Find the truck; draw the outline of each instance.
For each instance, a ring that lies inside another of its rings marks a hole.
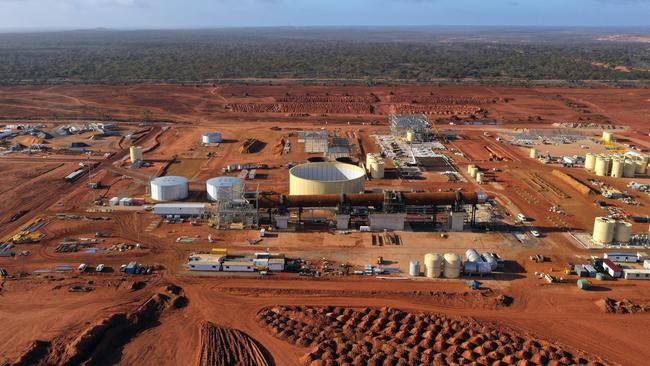
[[[83,263],[78,266],[78,271],[81,273],[85,272],[87,268],[87,265],[84,263]]]

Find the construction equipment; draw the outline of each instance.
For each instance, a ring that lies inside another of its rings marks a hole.
[[[377,257],[376,263],[379,265],[383,265],[384,263],[384,261],[383,256],[378,256],[380,257]]]

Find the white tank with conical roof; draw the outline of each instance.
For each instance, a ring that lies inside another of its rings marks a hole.
[[[456,278],[460,277],[461,267],[461,258],[457,254],[453,253],[446,253],[444,256],[444,278]]]
[[[427,253],[424,258],[424,266],[425,276],[428,278],[437,278],[441,276],[443,265],[443,258],[440,254],[434,253]]]
[[[632,224],[628,222],[624,221],[618,221],[616,224],[614,240],[619,243],[627,243],[631,240],[632,234]]]

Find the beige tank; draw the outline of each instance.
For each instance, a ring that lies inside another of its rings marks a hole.
[[[451,253],[446,253],[444,256],[444,270],[443,268],[445,278],[456,278],[460,277],[461,267],[461,258],[457,254]]]
[[[623,177],[630,178],[631,178],[635,177],[636,167],[636,163],[632,160],[627,158],[624,162],[623,173]]]
[[[440,254],[434,253],[427,253],[424,258],[424,270],[426,278],[438,278],[441,276],[443,264],[443,258]]]
[[[619,178],[623,177],[624,169],[624,160],[621,158],[617,157],[612,159],[612,163],[611,174],[612,177]]]
[[[608,176],[610,171],[611,159],[605,155],[601,155],[596,158],[595,170],[595,174],[598,176]]]
[[[614,241],[621,243],[627,243],[630,241],[632,234],[632,224],[628,222],[624,221],[619,221],[616,223]]]
[[[610,219],[603,217],[596,217],[594,225],[593,240],[599,243],[606,244],[611,243],[614,238],[615,231],[616,227],[616,220]]]
[[[639,156],[635,158],[636,165],[635,172],[638,174],[646,174],[647,170],[648,162],[649,160],[647,156]]]
[[[531,148],[529,154],[530,158],[536,159],[538,157],[538,153],[536,149],[535,148]]]
[[[608,143],[613,141],[613,135],[612,133],[607,131],[603,131],[602,138],[603,141]]]
[[[596,162],[596,155],[595,155],[592,153],[587,153],[585,157],[585,168],[590,171],[594,171]]]
[[[366,156],[366,167],[370,174],[373,179],[383,179],[385,174],[385,164],[383,159],[380,154],[368,153]]]
[[[406,136],[406,140],[409,142],[413,142],[415,139],[415,133],[412,131],[407,131]]]
[[[473,167],[470,172],[471,177],[475,178],[478,172],[479,172],[479,168],[477,167]]]
[[[471,174],[471,170],[476,166],[472,164],[471,164],[469,165],[468,165],[467,169],[467,173],[470,174]]]
[[[482,172],[477,172],[476,176],[476,180],[478,182],[476,183],[483,184],[484,180],[484,173]]]
[[[131,146],[130,149],[130,160],[133,164],[134,162],[143,160],[143,148],[140,146]]]

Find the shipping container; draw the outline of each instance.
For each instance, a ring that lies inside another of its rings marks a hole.
[[[611,260],[613,262],[637,262],[637,254],[635,253],[623,252],[611,252],[607,253],[604,253],[604,258],[607,259]]]
[[[603,268],[610,276],[615,278],[619,278],[622,276],[622,272],[620,267],[615,264],[609,259],[605,259],[603,262]]]
[[[624,269],[623,271],[624,275],[625,280],[650,280],[650,270],[646,269]]]

